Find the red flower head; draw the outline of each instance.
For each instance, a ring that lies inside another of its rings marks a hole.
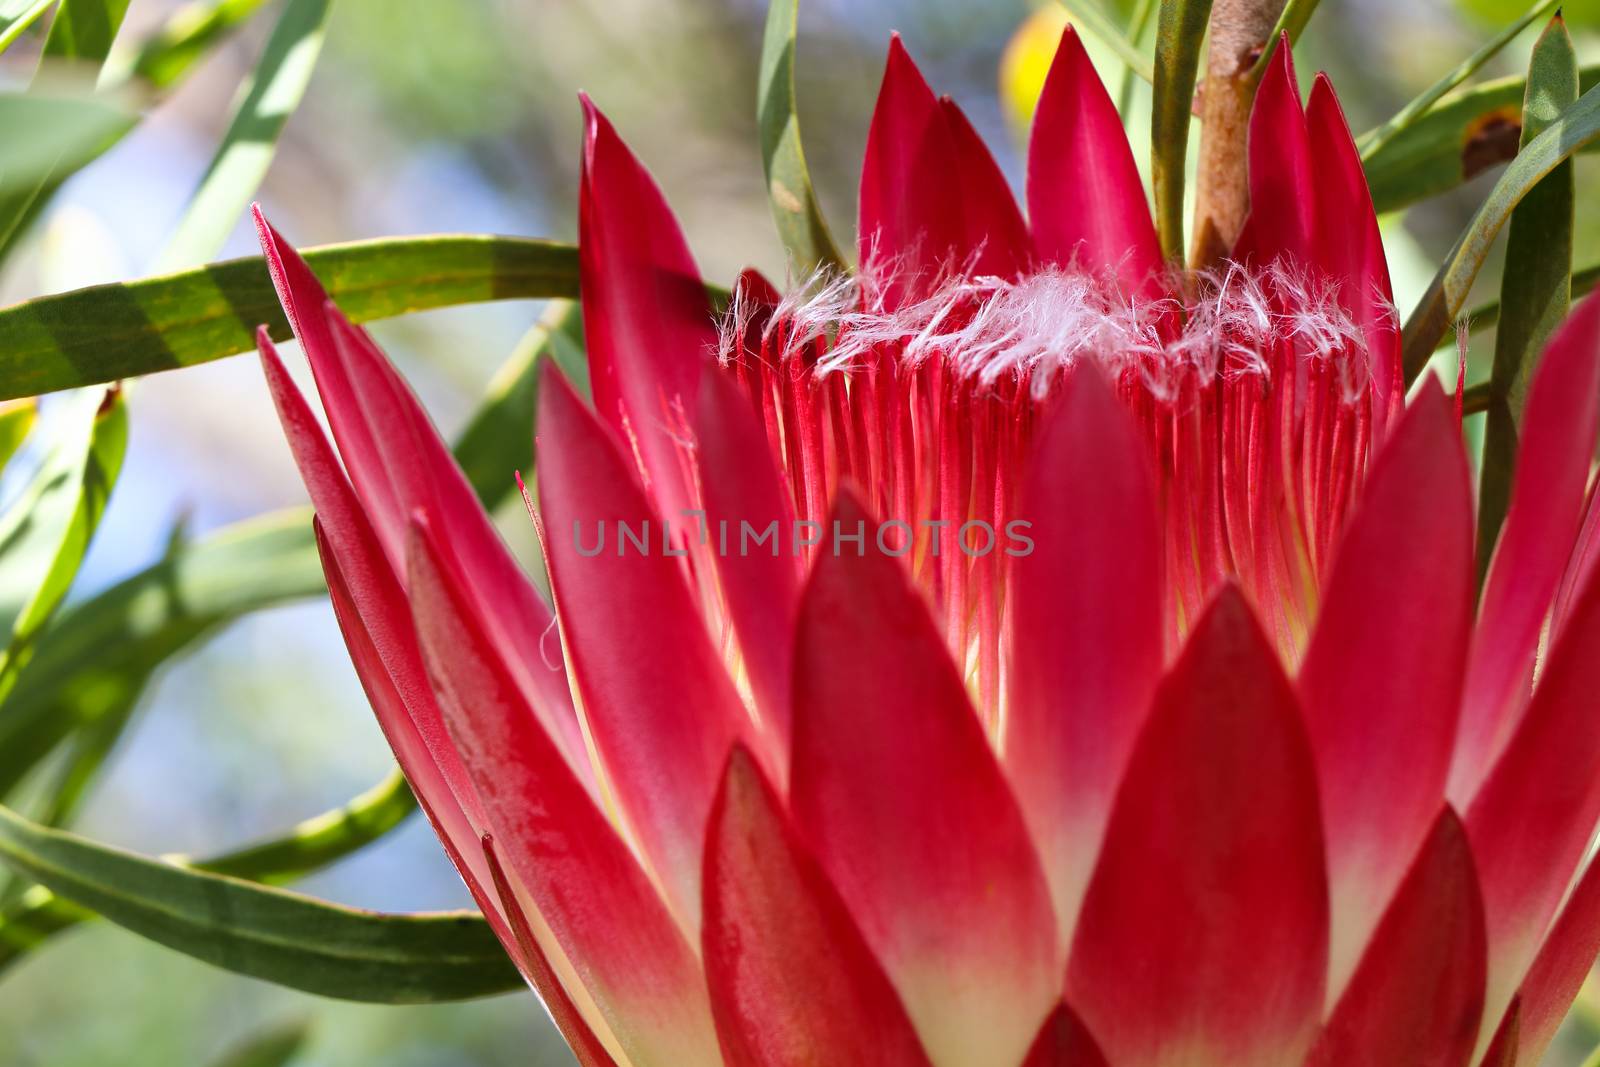
[[[1480,602],[1473,594],[1473,501],[1457,419],[1433,380],[1405,403],[1387,269],[1358,155],[1326,78],[1303,109],[1285,47],[1259,91],[1250,132],[1251,223],[1227,266],[1182,274],[1164,264],[1123,128],[1075,35],[1066,33],[1040,101],[1030,147],[1026,222],[993,160],[955,103],[934,96],[897,39],[892,44],[861,180],[859,274],[808,278],[784,294],[747,272],[718,317],[660,191],[588,101],[579,249],[593,408],[553,371],[541,382],[539,515],[554,611],[513,562],[406,384],[264,220],[260,234],[288,315],[313,365],[338,457],[263,335],[265,368],[317,511],[325,571],[350,651],[395,753],[478,903],[587,1066],[833,1065],[1257,1067],[1534,1062],[1600,943],[1600,877],[1583,859],[1600,811],[1600,734],[1589,720],[1600,673],[1600,592],[1593,575],[1594,515],[1578,536],[1600,400],[1600,303],[1586,302],[1552,343],[1531,390],[1514,497]]]

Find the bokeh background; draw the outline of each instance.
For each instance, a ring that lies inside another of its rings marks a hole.
[[[726,279],[751,263],[780,278],[785,264],[767,212],[754,126],[755,73],[764,5],[756,0],[336,0],[325,48],[306,99],[290,121],[260,198],[279,227],[299,244],[432,231],[488,231],[573,239],[580,140],[578,90],[590,92],[661,181],[709,278]],[[278,831],[375,783],[391,764],[324,601],[258,613],[161,674],[77,825],[94,838],[152,853],[213,851]],[[71,932],[0,976],[0,1065],[209,1065],[250,1034],[308,1020],[312,1037],[298,1063],[320,1066],[458,1067],[571,1063],[531,995],[428,1008],[381,1009],[312,998],[221,972],[100,923]],[[122,480],[73,596],[82,597],[155,560],[178,523],[195,533],[305,500],[253,359],[240,357],[139,381],[132,390],[132,441]],[[888,33],[898,30],[935,85],[966,106],[1015,180],[1021,176],[1021,132],[999,74],[1007,42],[1035,7],[1024,0],[806,0],[802,7],[798,76],[807,152],[826,212],[842,232],[854,217],[854,186]],[[35,227],[0,282],[0,302],[149,273],[226,125],[235,88],[260,54],[270,17],[237,34],[136,133],[73,180]],[[1524,7],[1499,0],[1324,0],[1300,49],[1302,73],[1330,70],[1358,132],[1382,120]],[[542,310],[531,302],[434,312],[376,325],[376,333],[419,389],[447,434],[461,425],[494,369]],[[467,897],[425,825],[414,817],[404,829],[303,884],[307,891],[349,904],[403,910],[465,906]],[[1402,311],[1409,308],[1492,179],[1482,179],[1385,225]],[[1580,262],[1600,244],[1594,159],[1580,165]],[[136,37],[171,14],[173,0],[133,0],[124,34]],[[15,85],[29,73],[37,42],[23,42],[0,63],[0,81]],[[1580,1018],[1552,1063],[1574,1063],[1600,1029]],[[1515,73],[1528,54],[1525,40],[1491,65],[1487,74]],[[1572,4],[1584,57],[1595,51],[1584,25],[1600,8]],[[226,252],[254,251],[243,219]],[[507,536],[526,546],[529,531],[510,514]],[[1101,56],[1106,75],[1120,81],[1121,67]]]

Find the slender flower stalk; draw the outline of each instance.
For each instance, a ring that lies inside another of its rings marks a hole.
[[[391,745],[468,888],[586,1067],[861,1064],[919,1067],[1372,1067],[1536,1063],[1600,945],[1600,875],[1585,853],[1600,814],[1600,734],[1589,720],[1600,673],[1600,510],[1584,502],[1600,407],[1600,302],[1583,303],[1551,343],[1530,393],[1515,490],[1481,601],[1474,599],[1473,504],[1457,417],[1433,379],[1405,401],[1387,268],[1357,153],[1325,77],[1302,106],[1287,46],[1277,51],[1250,118],[1250,221],[1224,264],[1203,274],[1169,275],[1116,110],[1072,31],[1064,35],[1034,121],[1024,214],[958,106],[931,91],[897,38],[892,44],[861,178],[859,272],[776,287],[747,271],[718,316],[659,189],[588,100],[579,233],[592,407],[553,369],[541,381],[537,518],[555,606],[544,603],[502,544],[410,390],[364,332],[347,323],[293,249],[258,215],[261,239],[288,316],[310,360],[335,443],[330,444],[263,332],[265,372],[313,501],[331,596],[352,657]]]

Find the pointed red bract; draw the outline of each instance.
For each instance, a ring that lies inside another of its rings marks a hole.
[[[412,610],[430,680],[442,706],[450,732],[483,802],[487,828],[500,845],[520,910],[531,919],[536,915],[560,946],[631,1064],[714,1063],[716,1043],[698,959],[648,878],[542,730],[500,664],[461,593],[461,580],[425,516],[416,516],[408,549]]]
[[[546,553],[565,646],[590,733],[625,818],[685,928],[693,934],[698,925],[700,864],[706,817],[734,739],[754,745],[749,718],[704,627],[703,618],[688,589],[678,559],[668,555],[659,513],[649,505],[619,447],[554,367],[545,368],[539,394],[540,438],[554,443],[542,451],[539,470]],[[624,540],[623,526],[645,539],[643,548]],[[596,537],[605,539],[601,550],[592,552]]]
[[[1298,1062],[1309,1048],[1322,1005],[1327,953],[1327,901],[1314,766],[1293,690],[1242,595],[1225,585],[1196,625],[1180,658],[1162,683],[1116,800],[1099,862],[1081,912],[1068,970],[1066,995],[1116,1067],[1161,1067],[1168,1064],[1225,1063],[1232,1067],[1277,1067]]]
[[[1119,278],[1126,293],[1154,299],[1165,293],[1164,264],[1144,188],[1120,117],[1073,27],[1064,30],[1035,112],[1028,152],[1027,201],[1036,250],[1041,260],[1094,272],[1111,271]]]
[[[1067,1005],[1063,1004],[1057,1007],[1047,1019],[1021,1067],[1109,1067],[1103,1054],[1083,1024]]]
[[[711,547],[726,603],[765,729],[771,734],[771,748],[786,773],[789,732],[793,632],[800,587],[799,563],[794,557],[785,534],[793,529],[793,509],[772,458],[766,433],[733,383],[719,375],[708,375],[702,385],[698,417],[696,458]],[[751,547],[743,541],[746,527],[759,537],[774,522],[777,530],[765,543]]]
[[[1457,422],[1436,380],[1427,382],[1374,465],[1362,501],[1338,548],[1315,630],[1299,678],[1299,689],[1316,760],[1328,854],[1332,919],[1330,993],[1337,997],[1442,803],[1454,739],[1473,610],[1473,518],[1471,485]]]
[[[770,786],[746,751],[735,748],[710,821],[706,852],[703,952],[714,1013],[727,1067],[784,1067],[801,1064],[851,1063],[884,1067],[927,1067],[928,1060],[898,996],[831,885],[798,840]]]
[[[1032,553],[1012,560],[1014,589],[1009,707],[1004,732],[1004,758],[1047,869],[1064,942],[1068,942],[1126,760],[1145,717],[1162,667],[1161,569],[1163,548],[1154,488],[1145,449],[1130,418],[1094,367],[1084,367],[1069,379],[1062,402],[1049,416],[1024,478],[1017,513],[1031,524]]]
[[[1316,264],[1317,234],[1315,179],[1316,170],[1290,48],[1285,44],[1276,49],[1259,86],[1250,116],[1247,151],[1253,252],[1262,267],[1283,256],[1296,264]]]
[[[325,289],[293,247],[272,227],[258,205],[252,208],[252,216],[267,267],[288,321],[311,366],[331,430],[356,491],[392,566],[401,566],[408,509],[384,456],[385,441],[368,419],[361,386],[374,387],[375,393],[387,393],[387,382],[356,381],[344,364],[334,333],[334,320]]]
[[[311,366],[336,441],[359,498],[399,579],[403,582],[403,549],[409,512],[421,506],[438,516],[469,585],[470,594],[501,656],[575,770],[592,785],[580,731],[561,663],[530,654],[553,624],[553,616],[499,536],[453,457],[416,397],[366,333],[350,324],[332,303],[306,263],[257,210],[254,215],[262,248],[280,299]]]
[[[1497,1042],[1503,1036],[1516,1057],[1517,1063],[1538,1065],[1590,973],[1600,952],[1600,864],[1591,860],[1544,939],[1543,946],[1522,981],[1513,1003],[1517,1016],[1515,1027],[1503,1024]]]
[[[881,285],[884,302],[891,307],[926,294],[949,266],[950,251],[962,245],[960,190],[950,171],[945,121],[937,100],[896,34],[892,39],[868,137],[859,189],[858,256],[863,271],[888,275]]]
[[[1584,497],[1600,411],[1600,297],[1583,304],[1552,342],[1531,390],[1512,505],[1473,627],[1471,490],[1456,417],[1434,382],[1404,411],[1390,281],[1357,147],[1325,77],[1302,108],[1287,38],[1268,67],[1249,122],[1251,216],[1225,270],[1169,277],[1117,112],[1070,28],[1044,85],[1029,156],[1030,230],[994,158],[958,106],[933,94],[897,38],[892,42],[861,177],[861,278],[821,278],[786,296],[747,272],[719,326],[683,235],[653,180],[586,98],[579,262],[596,412],[548,367],[540,385],[542,538],[559,617],[532,590],[407,383],[258,213],[265,259],[322,392],[338,456],[264,338],[266,376],[317,511],[318,546],[341,630],[383,729],[469,892],[586,1067],[781,1067],[865,1063],[910,1067],[1532,1067],[1600,946],[1600,866],[1582,870],[1600,814],[1600,744],[1591,698],[1600,685],[1600,511]],[[854,485],[914,538],[904,559],[889,557]],[[967,527],[1014,533],[1033,551],[972,559]],[[828,522],[810,554],[791,553],[794,515]],[[771,537],[744,550],[744,526]]]
[[[464,783],[464,797],[460,800],[437,763],[407,703],[426,707],[428,720],[443,734],[443,723],[432,695],[408,685],[404,697],[362,615],[319,520],[314,519],[319,556],[328,585],[333,609],[353,665],[386,740],[422,810],[469,891],[504,945],[515,945],[515,935],[499,902],[490,892],[492,876],[479,851],[470,847],[471,838],[481,833],[482,815],[475,796],[453,751],[446,757],[457,781]],[[520,965],[527,962],[513,951]],[[463,805],[474,813],[470,820]]]
[[[824,545],[802,600],[796,654],[791,801],[796,821],[897,987],[934,1063],[942,1067],[974,1067],[1021,1060],[1060,986],[1056,928],[1045,881],[1019,811],[926,606],[907,584],[899,562],[874,550],[872,524],[849,490],[841,492],[832,523],[846,534],[867,530],[862,556],[851,543]]]
[[[873,275],[888,308],[928,294],[946,274],[969,271],[1011,276],[1026,262],[1030,243],[1011,193],[986,147],[955,107],[939,102],[897,35],[891,41],[882,84],[869,133],[860,185],[859,256],[863,271]]]
[[[1476,795],[1466,820],[1483,887],[1489,937],[1489,980],[1487,1008],[1492,1018],[1504,1011],[1529,966],[1585,854],[1600,815],[1600,731],[1594,695],[1600,688],[1600,582],[1583,591],[1563,635],[1555,642],[1543,666],[1540,683],[1518,727]]]
[[[404,591],[311,409],[292,381],[264,329],[257,338],[265,375],[286,436],[317,514],[319,542],[336,611],[355,665],[389,742],[422,800],[434,813],[450,847],[467,862],[480,886],[487,884],[487,869],[477,860],[481,818],[476,795],[447,734],[436,703],[428,687]]]
[[[1483,1005],[1486,959],[1483,906],[1472,856],[1459,818],[1447,808],[1440,816],[1369,942],[1348,988],[1340,998],[1307,1063],[1307,1067],[1468,1067],[1478,1034]]]
[[[558,1030],[581,1067],[617,1067],[616,1063],[561,982],[544,947],[539,944],[529,921],[516,901],[514,889],[495,852],[492,836],[485,833],[482,840],[484,856],[492,876],[498,906],[504,912],[520,953],[519,965],[525,978],[544,1004]]]
[[[1600,494],[1595,483],[1591,483],[1579,534],[1551,610],[1550,634],[1555,637],[1563,631],[1578,592],[1587,587],[1596,568],[1600,563]]]
[[[1404,404],[1400,371],[1401,336],[1382,239],[1360,155],[1330,79],[1318,73],[1306,111],[1310,148],[1316,163],[1317,265],[1339,284],[1339,300],[1351,312],[1365,339],[1368,375],[1371,382],[1375,422],[1382,427]]]
[[[987,147],[961,108],[948,96],[939,99],[952,150],[951,162],[955,168],[965,229],[964,245],[974,256],[967,268],[971,275],[1014,278],[1032,264],[1032,243],[1028,228],[1006,178]]]
[[[710,365],[717,341],[709,302],[701,277],[674,216],[653,179],[618,136],[611,124],[585,95],[585,145],[579,207],[579,256],[584,328],[595,410],[621,439],[631,441],[658,509],[671,516],[694,506],[684,476],[680,447],[697,402],[700,376]]]
[[[1514,1000],[1506,1012],[1494,1037],[1483,1057],[1479,1062],[1478,1067],[1518,1067],[1521,1062],[1519,1057],[1521,1020],[1521,1009],[1518,1001]]]
[[[1600,297],[1592,295],[1581,302],[1547,345],[1530,387],[1509,508],[1485,583],[1462,715],[1461,731],[1450,784],[1452,802],[1469,802],[1498,752],[1504,747],[1528,702],[1528,682],[1543,625],[1578,532],[1600,416]]]

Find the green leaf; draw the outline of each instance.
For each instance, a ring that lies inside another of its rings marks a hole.
[[[1181,263],[1184,256],[1183,214],[1186,158],[1198,64],[1210,17],[1211,0],[1162,0],[1157,32],[1151,138],[1156,221],[1163,254],[1170,263]]]
[[[1250,81],[1252,85],[1259,85],[1284,34],[1288,34],[1291,46],[1299,40],[1318,5],[1318,0],[1287,0],[1273,29],[1267,39],[1265,47],[1251,70]]]
[[[770,0],[761,53],[757,101],[757,120],[770,205],[779,234],[798,274],[805,277],[820,267],[845,271],[846,261],[833,239],[814,192],[802,147],[797,110],[794,73],[798,0]]]
[[[242,614],[318,594],[325,588],[311,530],[309,509],[296,509],[229,527],[198,543],[184,547],[115,586],[66,610],[38,641],[35,655],[0,708],[0,798],[16,786],[24,774],[75,729],[127,712],[160,665]]]
[[[212,1062],[212,1067],[286,1067],[296,1059],[305,1048],[310,1036],[310,1025],[302,1020],[275,1027],[253,1035],[229,1050],[219,1059]]]
[[[4,469],[31,431],[37,419],[38,404],[32,397],[0,402],[0,470]]]
[[[1519,15],[1523,7],[1523,0],[1455,0],[1455,6],[1480,20],[1493,24],[1501,24]],[[1564,0],[1561,9],[1561,14],[1570,27],[1591,28],[1600,18],[1600,0]],[[1599,1024],[1600,1020],[1590,1020]]]
[[[522,981],[483,918],[475,913],[393,915],[344,908],[274,888],[141,857],[35,824],[0,806],[0,857],[45,887],[131,931],[200,960],[234,972],[328,997],[388,1004],[427,1003],[465,999],[516,989]]]
[[[120,392],[94,389],[69,398],[54,440],[39,470],[22,493],[0,517],[0,634],[7,635],[5,648],[0,653],[0,699],[10,690],[20,669],[32,653],[34,641],[63,598],[76,575],[117,478],[126,449],[127,419]]]
[[[197,364],[253,348],[256,325],[266,323],[275,338],[285,339],[290,333],[261,257],[247,257],[161,277],[100,286],[44,297],[0,311],[0,400]],[[492,300],[575,297],[579,281],[575,248],[546,241],[483,235],[438,235],[325,246],[308,250],[305,257],[347,316],[359,323],[418,310]]]
[[[37,91],[46,78],[54,78],[58,67],[75,66],[99,76],[126,13],[129,0],[60,0],[42,51],[40,66],[32,88]],[[107,130],[104,137],[73,142],[76,150],[71,153],[57,153],[50,166],[24,179],[10,177],[10,172],[25,173],[23,168],[8,168],[8,178],[0,187],[0,260],[8,254],[30,220],[66,178],[109,148],[134,124],[131,117],[119,128]]]
[[[0,51],[4,51],[46,11],[54,4],[57,0],[0,0]]]
[[[1129,69],[1147,83],[1154,83],[1154,69],[1150,57],[1144,55],[1133,42],[1108,16],[1098,0],[1057,0],[1071,15],[1075,24],[1109,46]]]
[[[98,67],[107,57],[129,6],[129,0],[61,0],[43,49],[44,59],[73,60]]]
[[[532,426],[537,408],[538,362],[560,353],[581,352],[583,342],[581,309],[576,302],[556,302],[519,344],[491,381],[485,403],[476,412],[460,436],[455,451],[469,481],[474,485],[488,508],[494,508],[511,495],[514,486],[513,471],[530,472],[534,463]],[[570,377],[569,361],[557,360]]]
[[[123,85],[133,72],[130,61],[111,53],[129,0],[63,0],[45,41],[45,59],[35,80],[35,91],[42,77],[54,77],[54,68],[70,63],[98,72],[98,86],[104,90]],[[133,127],[136,118],[129,114],[125,124],[91,150],[57,159],[53,167],[31,182],[16,181],[0,188],[0,261],[6,258],[32,222],[67,178],[97,158]],[[158,33],[154,46],[166,41],[174,51],[155,50],[152,60],[170,56],[164,89],[183,77],[212,43],[244,17],[219,18],[219,26],[193,25],[180,10],[165,25],[180,30],[170,38]],[[224,0],[217,7],[232,13],[260,0]],[[118,50],[125,57],[131,50]],[[133,61],[142,61],[142,52]]]
[[[1527,194],[1510,217],[1501,291],[1501,312],[1489,392],[1479,497],[1478,553],[1480,585],[1486,575],[1493,548],[1508,507],[1528,385],[1545,341],[1570,310],[1575,194],[1573,163],[1569,160],[1556,167]],[[1579,96],[1576,55],[1564,21],[1557,15],[1533,50],[1523,114],[1521,142],[1524,146],[1554,122]]]
[[[245,211],[270,166],[281,131],[307,89],[321,49],[331,0],[289,0],[268,40],[256,70],[245,80],[230,124],[175,233],[156,264],[161,273],[201,263],[217,255]]]
[[[156,89],[168,89],[176,84],[221,41],[257,13],[267,0],[193,0],[174,10],[157,31],[135,49],[114,53],[106,68],[108,82],[119,83],[136,76]]]
[[[225,528],[197,543],[183,545],[155,564],[107,590],[67,609],[39,639],[36,652],[0,709],[0,798],[12,791],[26,773],[75,731],[129,712],[156,670],[230,621],[256,611],[326,591],[307,508],[295,508]],[[453,450],[483,504],[492,510],[515,494],[513,470],[531,471],[539,363],[548,358],[582,367],[581,317],[576,303],[557,304],[495,377],[487,396]]]
[[[1137,47],[1141,47],[1144,38],[1157,11],[1158,0],[1137,0],[1128,22],[1128,39]],[[1134,94],[1138,77],[1132,68],[1125,65],[1117,97],[1118,112],[1126,124],[1133,107]]]
[[[374,842],[400,824],[416,807],[416,801],[398,768],[377,785],[339,808],[306,820],[282,836],[204,860],[187,862],[192,868],[273,885],[285,884],[330,864]],[[33,887],[18,900],[0,907],[0,972],[57,933],[97,917],[94,913],[60,898],[42,886]]]
[[[272,885],[286,884],[322,868],[380,838],[402,823],[418,807],[414,795],[399,768],[394,768],[382,781],[341,807],[302,822],[284,835],[208,859],[182,862],[199,870]]]
[[[130,701],[115,713],[102,715],[75,733],[69,740],[65,760],[55,769],[38,819],[47,826],[67,826],[75,816],[100,770],[123,735],[130,721],[134,702]]]
[[[70,610],[41,637],[39,651],[0,710],[0,796],[74,731],[95,730],[102,719],[128,715],[153,672],[220,626],[249,611],[319,593],[325,588],[312,536],[310,509],[297,509],[231,527],[197,544],[180,546],[158,564]],[[484,505],[493,508],[515,491],[510,471],[530,468],[539,362],[553,357],[581,384],[583,375],[581,318],[576,303],[557,303],[496,375],[485,402],[454,449]],[[282,837],[203,861],[193,866],[257,881],[286,883],[333,862],[385,834],[415,806],[409,789],[397,772],[347,806],[309,820]],[[95,915],[36,886],[21,899],[0,907],[0,971],[58,932]]]
[[[1463,83],[1516,38],[1525,29],[1557,7],[1561,0],[1539,0],[1522,17],[1511,24],[1404,107],[1387,121],[1358,139],[1358,145],[1365,160],[1381,150],[1386,144],[1428,112],[1444,97]]]
[[[1461,313],[1476,277],[1498,233],[1521,200],[1547,175],[1600,134],[1600,93],[1591,88],[1562,113],[1552,125],[1530,141],[1506,169],[1458,241],[1428,289],[1408,319],[1403,334],[1403,356],[1407,383],[1417,378],[1453,320]]]
[[[1498,325],[1501,311],[1501,304],[1496,300],[1478,306],[1466,314],[1465,319],[1469,333],[1475,335]],[[1570,286],[1571,296],[1575,299],[1593,290],[1600,281],[1600,263],[1594,263],[1575,269],[1570,276]]]
[[[1450,191],[1486,170],[1511,159],[1519,148],[1522,103],[1527,83],[1521,76],[1492,81],[1455,93],[1363,161],[1375,206],[1380,213],[1398,210],[1425,199]],[[1600,82],[1600,64],[1580,68],[1580,90],[1585,91]]]
[[[4,163],[0,168],[0,213],[6,202],[28,199],[57,175],[73,172],[100,155],[135,123],[135,117],[112,98],[66,95],[37,91],[0,94],[0,135],[7,147]]]

